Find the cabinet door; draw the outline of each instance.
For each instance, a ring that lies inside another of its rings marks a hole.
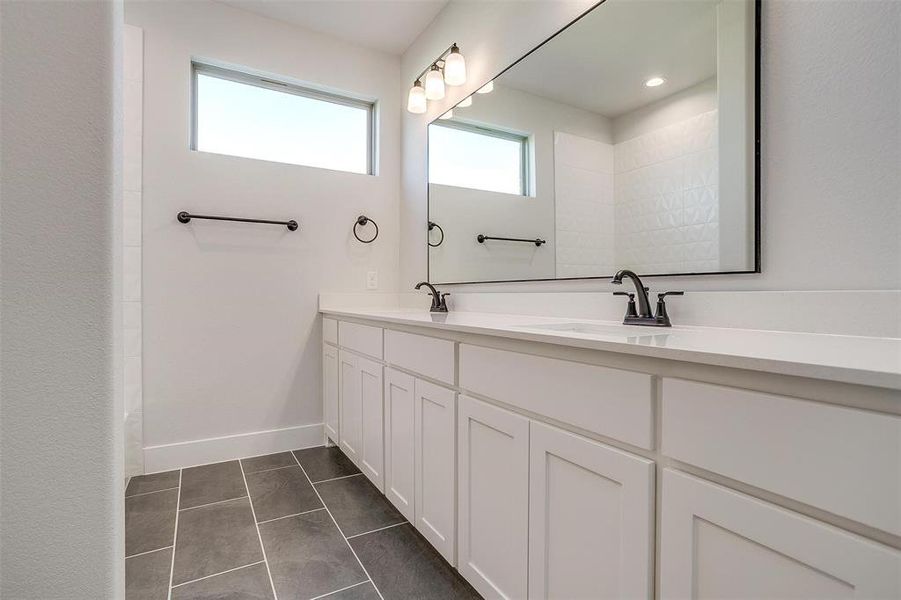
[[[901,598],[901,552],[864,539],[831,526],[754,498],[666,468],[663,473],[660,584],[661,598],[810,598]]]
[[[414,379],[409,375],[386,367],[385,374],[385,495],[410,522],[414,521]]]
[[[338,350],[331,345],[323,345],[323,378],[322,382],[323,398],[323,409],[325,433],[328,438],[337,443],[339,439],[339,385]]]
[[[344,350],[339,350],[339,376],[340,413],[341,417],[339,432],[340,436],[340,449],[359,467],[360,465],[360,450],[362,443],[362,401],[360,383],[359,357]]]
[[[456,499],[455,480],[456,445],[456,395],[453,391],[416,378],[415,385],[415,526],[426,539],[434,546],[449,563],[455,565],[455,503]]]
[[[530,427],[529,599],[648,598],[652,597],[652,547],[654,502],[654,463],[648,460],[558,429],[532,421]]]
[[[502,598],[521,599],[527,596],[528,540],[528,495],[529,423],[527,419],[498,407],[461,395],[459,399],[459,417],[458,462],[459,484],[458,504],[459,516],[458,532],[459,540],[458,571],[486,598]]]
[[[362,425],[362,431],[359,467],[380,491],[384,491],[384,434],[383,389],[383,368],[381,364],[361,357],[357,357],[360,379],[359,383],[362,413],[361,419]]]

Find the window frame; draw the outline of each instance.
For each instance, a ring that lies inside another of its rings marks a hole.
[[[204,75],[232,82],[290,94],[302,97],[365,110],[367,117],[366,131],[367,139],[366,173],[279,161],[266,161],[312,168],[316,168],[354,174],[376,175],[376,149],[377,139],[375,125],[376,102],[324,91],[304,86],[275,77],[265,76],[232,68],[223,67],[196,60],[191,60],[191,107],[190,150],[203,152],[198,147],[198,75]],[[247,157],[238,157],[253,160],[267,160]]]
[[[463,121],[451,120],[440,121],[436,120],[429,124],[429,126],[445,127],[462,131],[516,142],[520,144],[520,192],[514,195],[529,197],[531,193],[531,183],[530,151],[531,139],[529,135],[512,132]],[[469,189],[479,189],[477,188],[465,188]]]

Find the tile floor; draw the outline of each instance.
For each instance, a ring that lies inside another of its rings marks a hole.
[[[131,478],[126,491],[126,600],[244,599],[303,600],[326,597],[331,600],[451,599],[480,597],[336,447],[317,447]]]

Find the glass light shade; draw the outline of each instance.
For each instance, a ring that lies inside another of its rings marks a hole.
[[[453,118],[454,114],[452,109],[450,110],[440,116],[439,119],[443,120],[447,120]]]
[[[441,72],[437,66],[433,65],[426,76],[425,83],[425,97],[429,100],[439,100],[445,97],[445,83]]]
[[[490,81],[487,83],[477,91],[477,93],[482,94],[484,94],[489,93],[493,91],[494,87],[493,81]]]
[[[451,50],[450,54],[446,57],[444,67],[444,80],[448,85],[455,86],[462,85],[466,80],[465,59],[455,44]]]
[[[427,109],[427,104],[425,92],[420,81],[418,79],[409,91],[407,109],[410,113],[419,114],[425,113]]]
[[[473,102],[472,96],[469,96],[466,98],[457,105],[458,108],[462,108],[471,106]]]

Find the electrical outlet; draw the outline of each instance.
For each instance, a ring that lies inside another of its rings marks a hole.
[[[378,276],[377,271],[368,271],[366,279],[366,288],[369,290],[374,290],[378,289]]]

